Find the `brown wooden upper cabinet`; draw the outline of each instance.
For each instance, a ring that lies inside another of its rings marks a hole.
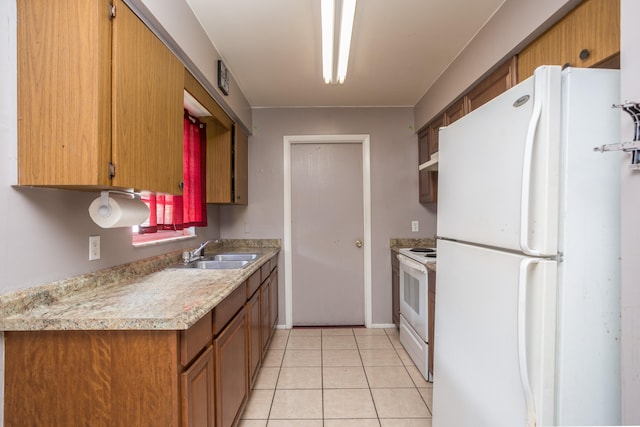
[[[239,127],[230,122],[224,123],[213,117],[205,121],[207,125],[207,160],[206,164],[207,174],[207,203],[247,205],[248,201],[248,183],[247,179],[248,169],[248,137]]]
[[[520,82],[532,75],[535,68],[541,65],[558,65],[576,67],[584,67],[605,66],[611,68],[619,68],[620,36],[620,0],[586,0],[569,13],[556,24],[526,47],[518,56],[518,76]]]
[[[212,115],[199,118],[206,124],[207,145],[206,174],[206,203],[247,205],[248,201],[248,137],[228,116],[190,72],[185,70],[184,88]]]
[[[439,147],[439,129],[444,126],[448,126],[475,109],[504,92],[516,84],[516,57],[505,62],[454,102],[443,112],[427,124],[418,134],[419,158],[419,165],[427,162],[433,155],[438,153]],[[419,170],[419,202],[425,204],[437,202],[438,176],[437,170],[424,170]]]
[[[248,169],[248,137],[239,127],[232,124],[228,127],[224,124],[216,120],[208,129],[207,137],[208,141],[207,152],[207,203],[247,205],[248,201],[248,183],[247,179]]]
[[[182,127],[184,66],[170,51],[121,0],[110,0],[53,2],[46,0],[17,0],[18,104],[18,184],[82,189],[109,188],[130,188],[181,195],[183,131]]]
[[[438,132],[439,128],[445,125],[446,116],[443,114],[434,120],[424,129],[419,134],[418,140],[419,142],[419,157],[420,165],[430,160],[432,155],[438,152],[439,141],[439,136]],[[420,203],[433,203],[437,201],[438,176],[436,171],[428,170],[419,170],[419,199]]]
[[[517,59],[514,57],[505,62],[487,77],[479,83],[465,95],[465,104],[467,113],[473,111],[492,99],[496,97],[517,84]]]

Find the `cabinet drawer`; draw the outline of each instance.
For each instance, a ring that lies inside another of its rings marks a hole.
[[[270,261],[268,261],[263,265],[262,265],[260,269],[261,277],[261,282],[264,283],[268,278],[270,274]]]
[[[225,326],[245,303],[247,299],[246,290],[246,285],[241,285],[235,290],[219,304],[213,309],[213,336],[218,335]]]
[[[212,319],[212,315],[210,311],[201,319],[188,329],[180,332],[180,359],[182,366],[187,366],[191,361],[205,346],[211,342],[213,337],[211,329]]]
[[[248,299],[257,291],[261,284],[261,271],[255,271],[257,272],[253,273],[247,281],[247,299]]]
[[[261,273],[261,282],[263,282],[268,278],[271,273],[277,266],[277,254],[273,256],[262,266],[261,267],[260,271]]]

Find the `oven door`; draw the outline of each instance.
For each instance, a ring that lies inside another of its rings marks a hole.
[[[428,301],[427,286],[428,271],[425,265],[419,263],[403,255],[398,254],[398,258],[400,266],[400,313],[420,337],[427,343],[428,332],[427,330],[428,308]]]

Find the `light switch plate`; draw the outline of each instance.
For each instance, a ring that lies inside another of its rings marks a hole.
[[[100,258],[100,236],[89,236],[89,260],[99,260]]]
[[[412,232],[419,232],[419,221],[411,221],[411,226]]]

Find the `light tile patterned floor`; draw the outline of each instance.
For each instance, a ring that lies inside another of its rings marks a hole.
[[[241,427],[431,427],[432,384],[425,381],[399,342],[398,329],[332,328],[303,328],[276,331],[240,423]]]

